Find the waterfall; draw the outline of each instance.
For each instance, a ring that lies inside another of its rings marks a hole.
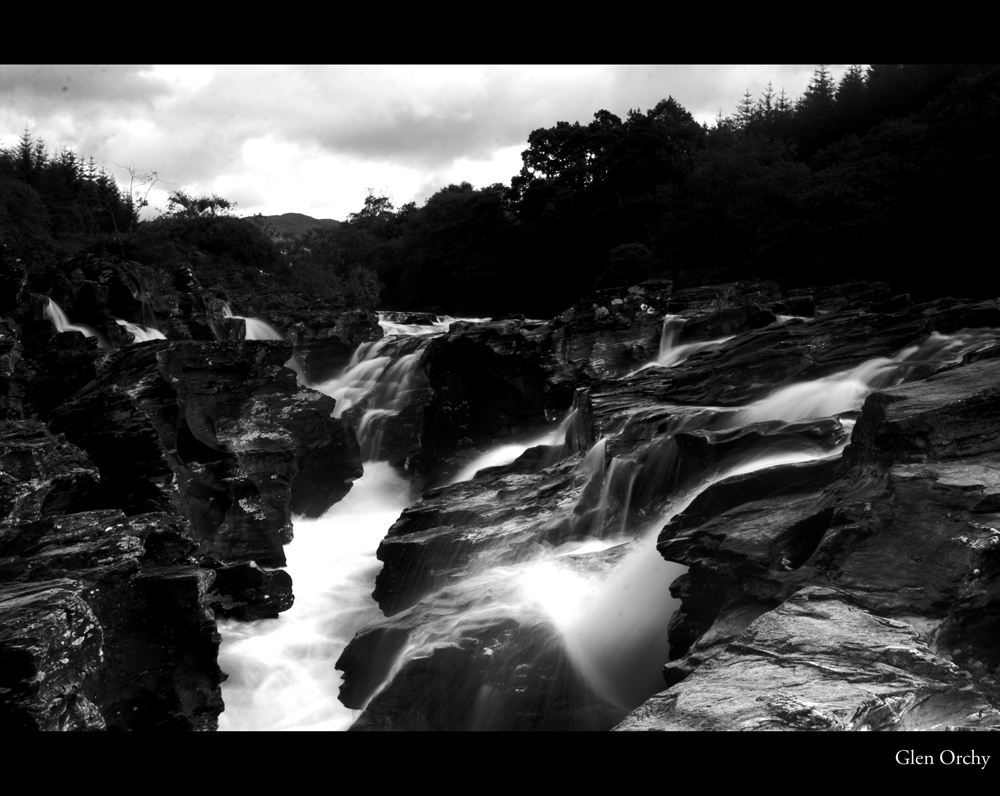
[[[380,459],[384,431],[387,419],[396,416],[409,405],[415,388],[415,381],[425,346],[434,335],[417,337],[393,336],[359,346],[343,374],[313,387],[338,401],[334,417],[344,417],[344,413],[359,406],[362,412],[355,431],[362,449],[363,461],[376,461]]]
[[[229,304],[223,301],[223,313],[224,317],[235,318],[244,320],[245,324],[245,339],[250,340],[274,340],[285,341],[283,335],[269,324],[261,319],[233,314]]]
[[[115,318],[116,323],[124,327],[127,331],[133,335],[134,340],[133,342],[137,344],[143,342],[160,339],[166,339],[165,334],[154,328],[149,328],[123,320]]]
[[[222,302],[222,309],[224,317],[242,319],[245,325],[244,340],[270,340],[285,341],[284,336],[277,330],[269,324],[261,319],[233,314],[230,305],[226,302]],[[283,364],[295,372],[299,384],[306,385],[306,380],[302,365],[297,354],[293,351],[292,356]],[[221,341],[222,337],[217,329],[213,329],[217,337]]]
[[[226,708],[220,718],[219,730],[297,729],[346,730],[357,717],[337,699],[342,678],[333,665],[357,631],[382,615],[370,595],[381,563],[374,554],[387,529],[410,501],[409,484],[386,463],[365,463],[365,475],[355,483],[348,495],[318,520],[295,519],[295,541],[286,547],[287,568],[294,578],[295,604],[278,618],[248,622],[220,620],[219,627],[223,640],[218,662],[229,678],[222,687]]]
[[[75,324],[71,323],[62,308],[49,297],[43,313],[45,318],[50,321],[58,333],[71,332],[78,332],[87,337],[93,337],[98,340],[98,344],[100,348],[110,347],[109,341],[93,327],[83,324]]]
[[[220,666],[229,676],[222,689],[226,708],[220,718],[219,730],[293,729],[346,730],[357,716],[338,701],[341,675],[333,666],[357,631],[382,616],[371,595],[380,565],[375,553],[385,533],[412,499],[408,482],[387,464],[365,456],[364,476],[356,481],[347,496],[316,521],[294,517],[294,542],[286,547],[287,569],[293,577],[295,604],[276,619],[247,622],[219,620],[221,637]],[[343,374],[314,387],[337,399],[336,417],[358,404],[369,404],[358,430],[365,450],[377,456],[377,445],[370,431],[374,417],[402,410],[409,394],[408,387],[418,367],[420,351],[437,328],[419,327],[422,338],[395,336],[360,345]]]
[[[633,375],[652,366],[672,367],[685,361],[696,353],[716,347],[733,338],[733,335],[715,339],[678,345],[677,342],[686,319],[682,316],[665,315],[662,327],[658,354],[655,360],[644,364],[627,375]]]
[[[530,448],[542,445],[550,446],[555,449],[545,460],[546,466],[553,463],[559,458],[565,445],[566,436],[577,410],[570,409],[555,430],[537,435],[523,442],[503,444],[488,450],[477,457],[464,467],[449,483],[454,484],[473,479],[480,470],[512,463]]]
[[[784,387],[740,408],[677,413],[642,447],[607,461],[627,423],[601,437],[586,454],[559,464],[577,492],[560,508],[575,518],[578,533],[564,543],[525,545],[521,553],[469,566],[457,582],[425,598],[431,606],[423,623],[412,628],[404,648],[383,664],[386,689],[407,664],[458,645],[463,638],[510,616],[525,624],[548,623],[579,676],[621,716],[664,687],[661,668],[669,658],[668,625],[679,604],[668,591],[685,567],[664,560],[655,547],[659,531],[710,486],[726,478],[771,467],[841,456],[850,434],[831,448],[803,437],[769,436],[756,449],[730,455],[699,476],[682,472],[675,435],[682,430],[726,429],[764,421],[791,421],[832,416],[858,409],[871,390],[925,376],[989,332],[964,330],[952,335],[936,334],[889,357],[875,358],[828,376]],[[374,553],[389,527],[413,498],[405,480],[380,460],[379,436],[385,423],[405,409],[420,381],[420,363],[427,343],[445,330],[439,317],[431,325],[382,323],[384,329],[411,331],[360,345],[343,374],[316,387],[337,400],[336,416],[352,419],[365,453],[365,473],[345,499],[316,521],[295,520],[295,540],[287,549],[288,567],[294,579],[295,605],[277,619],[248,623],[220,621],[223,640],[220,664],[229,677],[222,690],[226,705],[219,729],[346,729],[357,716],[336,699],[341,679],[333,665],[357,631],[382,617],[370,595],[381,566]],[[453,480],[453,484],[471,480],[484,468],[511,462],[529,447],[543,444],[563,449],[571,414],[555,428],[520,442],[506,441],[476,457]],[[505,709],[500,694],[518,676],[516,668],[488,670],[491,679],[468,684],[477,694],[471,727],[489,729]],[[678,320],[667,316],[655,365],[682,361]],[[538,646],[523,645],[525,655],[549,655],[548,640]],[[849,432],[854,420],[843,418],[841,423]],[[720,345],[720,339],[694,346]]]
[[[904,347],[895,356],[872,358],[856,366],[825,377],[787,386],[731,414],[724,423],[734,426],[775,419],[789,422],[802,419],[826,417],[860,409],[868,395],[875,390],[894,386],[921,373],[926,376],[934,366],[951,352],[992,333],[966,329],[949,336],[934,331],[921,344]]]
[[[431,316],[434,320],[429,323],[413,323],[407,324],[396,321],[390,320],[387,313],[378,313],[379,324],[386,335],[393,335],[416,336],[431,333],[437,334],[447,332],[453,322],[460,321],[474,323],[478,323],[490,320],[487,318],[457,318],[450,316]]]

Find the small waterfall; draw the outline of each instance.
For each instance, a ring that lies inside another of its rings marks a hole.
[[[258,318],[238,315],[233,314],[229,304],[223,301],[223,313],[224,317],[235,318],[244,320],[245,324],[245,340],[274,340],[285,341],[283,335],[266,322]]]
[[[682,328],[687,319],[682,316],[665,315],[664,319],[657,358],[645,364],[628,374],[633,375],[653,366],[672,367],[683,362],[698,352],[714,348],[733,338],[733,335],[706,341],[694,342],[681,345],[677,344]]]
[[[459,321],[473,323],[479,323],[491,320],[488,318],[457,318],[450,316],[441,316],[433,315],[434,320],[430,323],[414,323],[406,324],[391,320],[387,317],[390,313],[378,313],[379,324],[387,336],[392,335],[415,336],[429,334],[438,334],[447,332],[453,322]]]
[[[897,385],[911,378],[928,375],[936,364],[968,344],[993,336],[992,330],[962,330],[952,335],[945,335],[934,331],[920,344],[905,347],[892,357],[876,357],[851,368],[826,377],[787,386],[731,414],[723,421],[724,425],[737,426],[768,420],[783,420],[788,422],[805,419],[827,417],[860,409],[866,397],[873,391]]]
[[[465,466],[449,483],[453,484],[473,479],[480,470],[512,463],[529,449],[541,445],[551,446],[553,450],[544,458],[543,467],[550,466],[564,456],[566,436],[577,410],[571,409],[555,430],[531,438],[523,442],[503,444],[486,451]]]
[[[663,323],[657,361],[661,363],[669,358],[671,351],[675,348],[682,328],[687,319],[682,316],[666,315]]]
[[[601,538],[621,536],[625,534],[633,487],[638,473],[635,463],[628,459],[614,457],[610,462],[604,481],[592,533]],[[609,529],[606,525],[609,517],[617,511],[620,515],[620,520],[615,527]]]
[[[220,620],[219,628],[223,638],[219,664],[229,676],[222,689],[227,708],[220,717],[219,730],[347,730],[356,718],[355,712],[343,706],[338,699],[341,677],[333,665],[357,631],[382,615],[370,596],[380,564],[375,553],[386,531],[410,501],[409,484],[386,463],[365,463],[365,475],[355,483],[350,493],[318,520],[295,519],[295,541],[286,547],[287,566],[294,578],[295,604],[278,618],[251,622]]]
[[[387,420],[396,416],[408,406],[411,400],[425,345],[434,334],[417,337],[393,336],[359,346],[343,374],[313,387],[338,401],[334,417],[343,417],[344,413],[359,405],[364,410],[355,430],[365,461],[377,461],[380,457]]]
[[[70,332],[78,332],[87,337],[93,337],[98,340],[99,348],[109,348],[110,344],[105,337],[92,327],[84,324],[72,324],[62,309],[53,299],[48,298],[44,313],[44,317],[49,320],[59,333]]]
[[[233,314],[230,305],[226,302],[222,302],[223,317],[242,319],[245,325],[244,340],[270,340],[285,341],[284,336],[277,330],[269,324],[261,319]],[[293,349],[292,356],[283,364],[295,372],[299,384],[306,385],[306,381],[302,365],[297,355]],[[220,332],[214,328],[216,336],[221,340]]]
[[[679,413],[643,449],[607,461],[610,440],[602,437],[580,460],[576,469],[578,535],[563,544],[527,545],[498,565],[473,563],[462,578],[435,593],[425,621],[411,629],[406,648],[387,664],[386,689],[403,665],[457,645],[461,639],[513,617],[522,628],[546,622],[592,690],[625,713],[664,687],[661,668],[669,658],[668,625],[679,604],[669,593],[670,585],[686,568],[663,559],[654,546],[659,530],[711,485],[727,477],[784,464],[840,456],[847,438],[831,450],[801,437],[766,438],[756,450],[730,455],[704,477],[683,474],[675,434],[682,429],[732,427],[762,420],[792,420],[833,415],[858,408],[870,390],[926,375],[988,333],[963,331],[954,335],[934,335],[892,357],[875,358],[831,376],[779,389],[757,402],[723,413],[718,409]],[[223,729],[344,729],[356,718],[336,699],[340,677],[333,664],[355,633],[382,615],[370,596],[380,564],[374,555],[379,542],[411,498],[405,482],[384,462],[376,462],[382,426],[405,407],[416,387],[425,343],[447,328],[440,317],[432,325],[381,323],[385,330],[412,327],[408,336],[394,335],[360,346],[343,374],[317,387],[338,400],[336,414],[353,419],[366,452],[365,475],[346,498],[317,522],[296,521],[295,542],[286,549],[295,584],[296,604],[278,619],[254,623],[222,622],[222,668],[231,676],[223,688],[227,706],[219,725]],[[502,693],[515,691],[518,668],[507,663],[467,685],[478,693],[472,728],[490,729],[506,708]],[[565,443],[570,416],[554,431],[486,451],[455,477],[454,483],[470,479],[482,468],[510,462],[532,445]],[[679,322],[666,318],[656,364],[668,366],[724,340],[678,346]],[[540,659],[552,651],[530,639],[519,649]],[[493,659],[493,647],[483,646],[483,659]]]
[[[350,493],[318,520],[294,519],[295,541],[286,548],[288,569],[294,580],[295,604],[278,618],[247,623],[230,620],[219,621],[222,640],[220,667],[230,676],[222,689],[227,708],[220,718],[220,730],[292,729],[346,730],[357,716],[338,701],[341,674],[333,666],[357,631],[382,616],[371,596],[381,564],[375,553],[385,533],[412,499],[408,483],[386,462],[366,460],[363,478],[356,480]],[[391,382],[410,380],[419,364],[419,352],[426,340],[410,337],[391,337],[360,345],[342,376],[314,387],[337,399],[336,416],[372,399],[397,408],[406,390]],[[372,414],[390,411],[385,406],[369,408]],[[423,326],[420,333],[433,335],[436,331]]]
[[[166,340],[165,334],[154,328],[149,328],[116,318],[116,323],[123,327],[134,336],[134,344],[161,339]]]
[[[665,687],[660,669],[669,658],[668,623],[680,603],[670,595],[670,585],[688,568],[664,560],[656,548],[656,537],[665,524],[682,511],[709,486],[728,477],[780,465],[841,455],[843,445],[832,453],[817,446],[810,450],[764,452],[750,456],[705,479],[686,493],[674,496],[667,511],[645,527],[633,549],[604,577],[587,576],[565,568],[555,577],[563,594],[573,596],[569,600],[543,592],[534,595],[545,603],[552,619],[560,629],[572,660],[597,693],[619,708],[623,715]],[[557,559],[545,566],[559,565]]]

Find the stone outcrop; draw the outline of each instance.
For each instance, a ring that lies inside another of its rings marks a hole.
[[[256,620],[289,609],[294,598],[281,547],[291,539],[291,514],[316,517],[343,497],[361,474],[360,450],[352,430],[333,416],[334,400],[302,385],[289,367],[292,343],[243,340],[244,320],[224,317],[221,299],[181,273],[175,283],[158,271],[91,252],[29,282],[17,268],[5,268],[0,275],[17,288],[17,300],[2,305],[11,316],[0,319],[0,683],[0,728],[19,730],[215,730],[222,705],[216,615]],[[55,295],[76,323],[92,325],[102,338],[56,332],[44,315],[48,294]],[[173,339],[136,344],[115,318],[162,328]],[[374,325],[369,318],[347,323],[358,334]]]
[[[619,729],[901,729],[1000,728],[1000,654],[995,639],[1000,593],[1000,503],[995,498],[1000,447],[997,436],[1000,366],[983,340],[943,361],[936,375],[875,392],[866,399],[838,475],[778,501],[764,495],[706,511],[694,504],[662,530],[658,547],[664,556],[691,567],[673,591],[684,601],[671,626],[672,659],[664,671],[671,688],[634,711]],[[735,478],[705,490],[705,500]]]
[[[469,367],[479,344],[515,358],[554,395],[574,387],[576,447],[563,446],[554,460],[544,448],[529,450],[510,465],[482,470],[473,480],[429,491],[393,525],[379,549],[382,568],[374,594],[387,617],[358,634],[337,664],[345,673],[342,701],[365,710],[355,729],[476,727],[484,693],[505,706],[517,704],[504,680],[485,664],[518,648],[524,666],[533,666],[519,639],[547,631],[502,606],[522,606],[489,573],[515,572],[543,546],[635,528],[667,511],[657,547],[663,557],[690,567],[672,586],[682,605],[663,630],[671,645],[662,685],[670,688],[625,716],[578,682],[573,687],[598,725],[624,717],[620,729],[889,729],[998,727],[997,647],[988,639],[996,626],[994,545],[1000,545],[994,483],[999,310],[996,302],[939,301],[917,305],[879,285],[782,297],[767,285],[743,293],[730,287],[663,297],[671,313],[687,318],[677,344],[734,335],[672,366],[637,369],[629,354],[652,359],[660,340],[663,306],[640,335],[624,298],[600,318],[570,313],[549,325],[509,321],[456,328],[427,347],[443,364],[467,346]],[[862,412],[846,397],[847,411],[786,421],[757,419],[751,410],[766,396],[805,380],[818,380],[821,394],[850,377],[869,395]],[[573,559],[596,572],[610,572],[626,546]],[[483,356],[496,379],[518,370]],[[451,435],[482,426],[482,418],[457,424]],[[450,438],[439,446],[441,459],[461,446]],[[458,368],[427,373],[430,384],[451,384],[439,375]],[[585,726],[554,718],[546,727]],[[670,505],[692,491],[679,514]],[[816,314],[812,321],[775,317]],[[470,613],[484,618],[480,625],[462,618]]]

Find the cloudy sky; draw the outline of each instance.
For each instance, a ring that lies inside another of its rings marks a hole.
[[[671,95],[700,122],[711,123],[720,110],[730,115],[747,89],[757,98],[769,82],[792,98],[802,95],[817,65],[496,66],[368,65],[297,66],[0,65],[0,146],[15,146],[26,125],[54,153],[66,146],[106,167],[125,186],[128,182],[127,164],[156,171],[160,181],[149,195],[152,210],[165,207],[168,192],[180,189],[197,196],[215,193],[237,203],[239,214],[297,212],[341,220],[361,207],[368,189],[391,196],[397,206],[412,200],[419,205],[446,184],[467,181],[477,187],[509,180],[520,168],[520,155],[532,130],[562,121],[588,123],[601,108],[623,117],[631,107],[645,111]],[[830,74],[839,81],[847,65],[829,65]]]

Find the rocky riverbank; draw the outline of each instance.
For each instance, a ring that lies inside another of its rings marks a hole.
[[[256,619],[286,610],[294,601],[282,546],[292,539],[292,513],[316,517],[344,496],[363,471],[354,431],[331,417],[335,401],[300,384],[288,363],[294,351],[291,342],[243,340],[243,320],[225,317],[222,299],[179,272],[177,284],[152,289],[142,266],[90,257],[69,265],[57,296],[33,294],[19,263],[4,262],[5,280],[15,289],[2,323],[2,513],[0,527],[0,726],[10,729],[215,729],[222,706],[216,616]],[[357,313],[320,326],[303,349],[326,367],[343,367]],[[52,297],[101,335],[57,333],[43,312]],[[141,324],[157,319],[169,338],[133,345],[119,319]],[[368,334],[382,333],[372,319]]]
[[[780,317],[789,306],[765,286],[740,302],[738,286],[723,286],[694,296],[670,296],[666,308],[686,321],[676,347],[715,338],[670,368],[638,366],[654,357],[664,306],[637,300],[639,314],[653,305],[652,325],[620,299],[528,329],[514,321],[477,327],[476,336],[494,335],[493,351],[536,342],[537,394],[564,384],[577,385],[576,408],[589,424],[554,448],[529,450],[511,465],[483,470],[473,480],[435,488],[403,513],[378,550],[383,564],[374,595],[388,617],[360,634],[337,665],[345,672],[344,703],[365,710],[355,729],[430,729],[487,726],[509,729],[711,729],[994,728],[1000,726],[997,680],[1000,650],[994,642],[1000,521],[990,496],[995,488],[1000,306],[947,299],[917,306],[875,284],[794,299],[811,317]],[[559,619],[545,590],[522,578],[544,561],[550,583],[570,596],[580,581],[559,581],[569,571],[612,584],[643,540],[552,562],[550,548],[597,536],[625,541],[646,525],[659,556],[688,568],[665,593],[644,582],[622,581],[632,596],[610,602],[601,585],[579,593],[587,608],[570,624]],[[649,676],[630,667],[644,655],[667,665],[644,696],[626,686]],[[621,622],[652,622],[653,653],[615,629]],[[613,617],[602,631],[587,624],[611,605]],[[554,663],[552,654],[588,644],[584,654]],[[582,335],[567,346],[565,329],[575,320]],[[590,676],[554,678],[552,671],[586,671]]]
[[[360,344],[383,337],[374,314],[326,309],[301,296],[239,297],[199,285],[183,268],[172,275],[93,254],[70,261],[58,276],[32,277],[16,262],[1,263],[0,347],[0,726],[9,729],[215,729],[222,706],[216,616],[249,620],[278,615],[293,603],[294,584],[283,567],[294,514],[315,518],[345,496],[362,472],[362,427],[378,421],[377,455],[408,475],[423,493],[385,532],[374,596],[386,616],[358,633],[340,660],[343,704],[362,711],[355,729],[799,729],[1000,728],[998,603],[1000,416],[1000,305],[947,298],[918,305],[875,282],[783,294],[770,283],[731,284],[675,292],[662,280],[600,291],[550,321],[514,317],[454,325],[442,335],[393,343],[379,353],[407,364],[405,399],[388,412],[373,393],[347,408],[311,387],[340,373]],[[503,442],[541,440],[514,460],[456,481],[462,471]],[[96,334],[57,333],[45,312],[50,298]],[[262,318],[286,340],[246,340],[248,320]],[[139,343],[122,321],[160,329],[165,338]],[[415,315],[394,319],[401,324],[432,323]]]

